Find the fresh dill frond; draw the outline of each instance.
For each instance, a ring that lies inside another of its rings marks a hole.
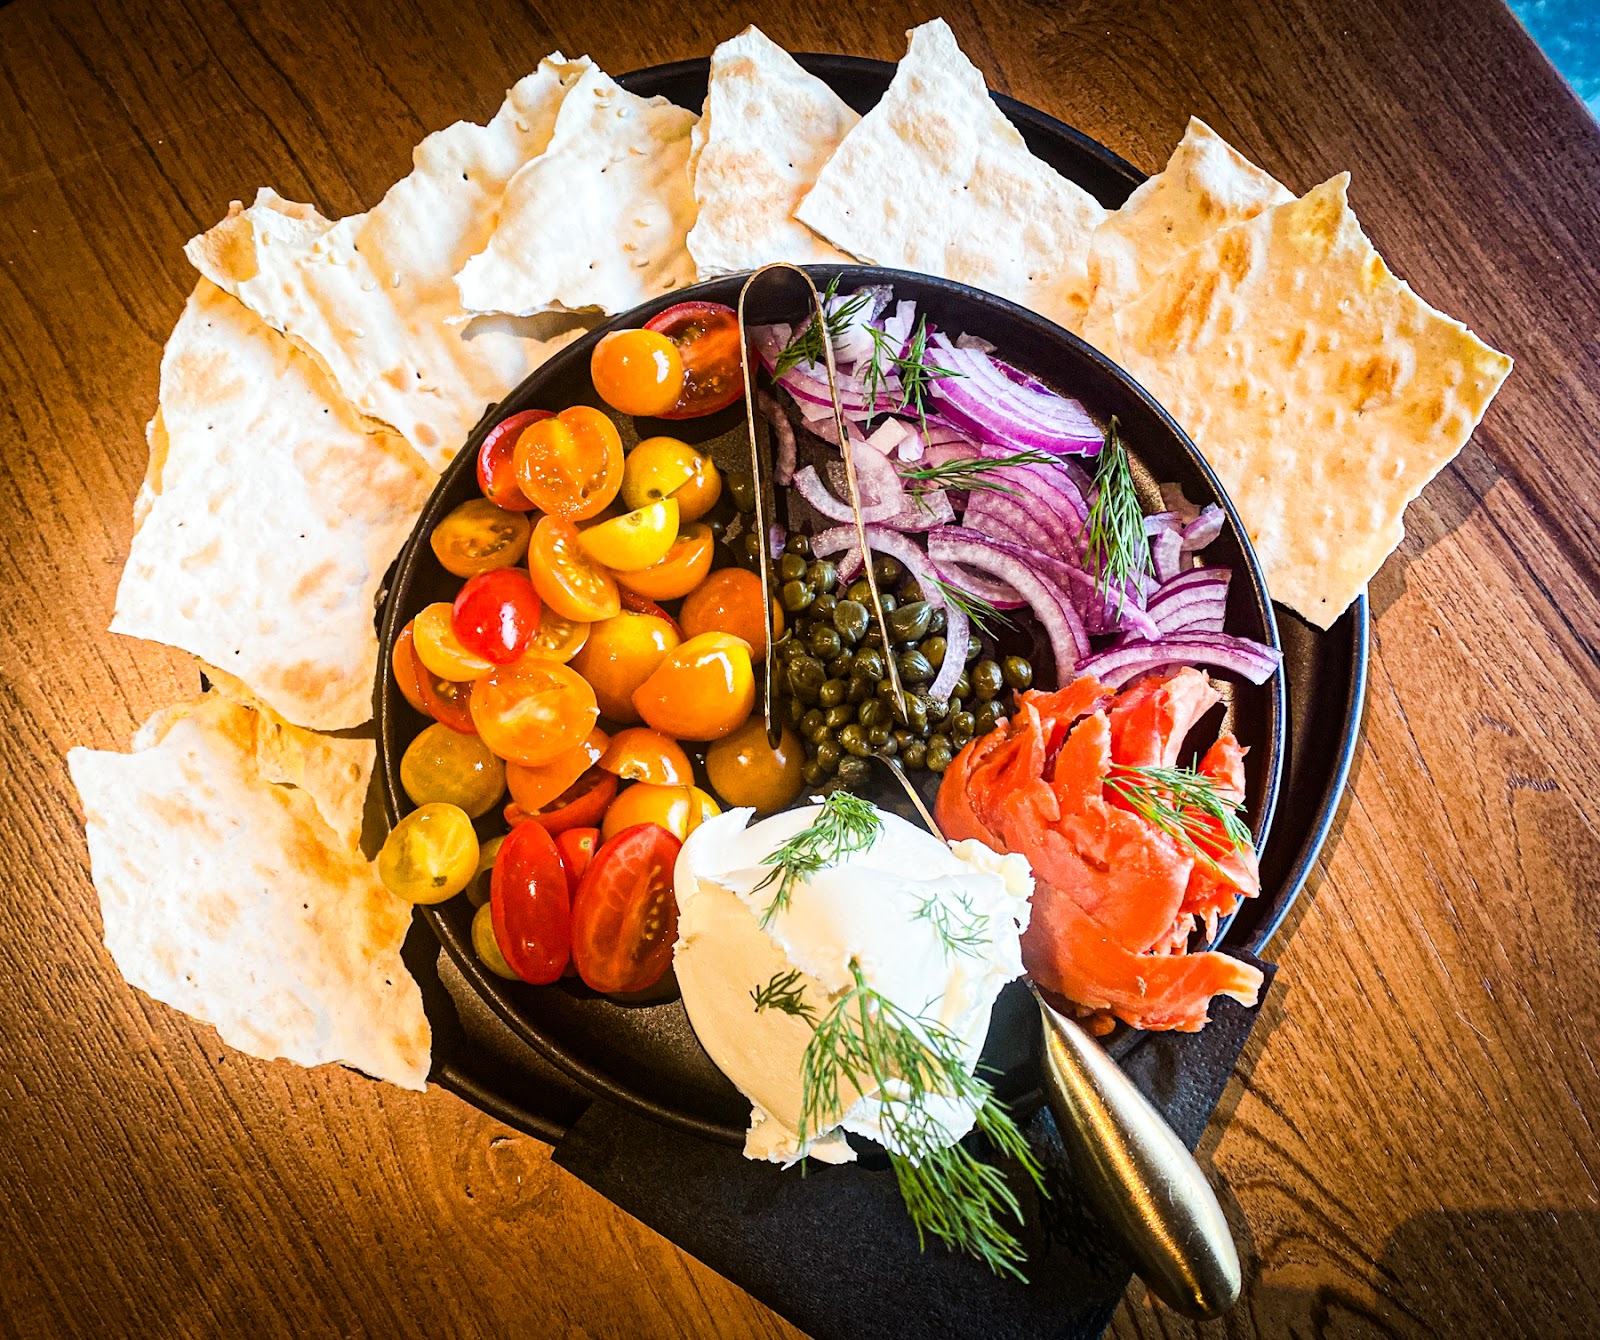
[[[989,915],[975,912],[969,895],[960,892],[955,896],[964,918],[959,920],[947,903],[937,895],[932,895],[920,903],[913,917],[927,921],[949,957],[962,954],[981,959],[991,940]]]
[[[824,320],[820,327],[814,316],[792,335],[790,341],[778,354],[775,364],[776,374],[781,375],[800,363],[821,363],[825,357],[822,336],[825,328],[830,343],[837,344],[849,326],[870,301],[871,294],[864,291],[852,295],[831,311],[828,305],[837,295],[838,279],[835,275],[820,297]]]
[[[983,635],[995,637],[1000,626],[1012,626],[1009,615],[983,598],[961,590],[940,578],[934,578],[934,584],[945,600],[965,614],[973,628]]]
[[[1252,845],[1252,835],[1239,817],[1240,804],[1224,794],[1216,780],[1191,767],[1116,765],[1109,771],[1104,784],[1140,816],[1214,867],[1216,863],[1212,848],[1221,845],[1237,852],[1249,851]]]
[[[928,487],[972,491],[996,491],[1016,496],[1020,490],[992,476],[1005,467],[1038,464],[1056,465],[1059,461],[1052,455],[1038,450],[1025,450],[1001,457],[991,458],[971,457],[952,460],[936,466],[901,471],[902,479]]]
[[[844,855],[871,847],[882,825],[881,817],[872,805],[847,791],[839,790],[829,794],[812,824],[791,837],[768,856],[764,863],[773,868],[753,889],[757,894],[775,883],[778,887],[760,919],[763,928],[781,911],[788,907],[795,882],[803,880],[838,862]]]
[[[799,984],[801,976],[799,969],[792,969],[787,972],[774,974],[765,985],[750,992],[757,1013],[773,1009],[805,1020],[815,1026],[817,1020],[814,1008],[804,997],[804,988]]]
[[[1100,599],[1108,601],[1113,587],[1117,593],[1117,609],[1120,614],[1130,580],[1150,572],[1150,550],[1144,527],[1144,517],[1125,447],[1120,440],[1118,420],[1113,416],[1095,476],[1096,494],[1088,516],[1086,562],[1094,577]]]
[[[916,414],[924,437],[927,433],[926,412],[926,395],[932,382],[943,378],[963,376],[960,372],[928,362],[926,358],[926,318],[922,317],[909,343],[905,354],[898,353],[893,339],[877,326],[866,327],[873,343],[873,352],[861,374],[869,421],[878,411],[878,397],[887,389],[890,372],[898,378],[900,389],[899,401],[892,406],[892,413]]]

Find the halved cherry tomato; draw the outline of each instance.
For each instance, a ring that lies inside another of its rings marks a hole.
[[[592,768],[550,805],[533,817],[554,835],[575,828],[598,827],[617,794],[617,778],[596,768]]]
[[[496,975],[508,980],[521,980],[518,975],[506,962],[497,940],[493,924],[493,910],[486,899],[479,905],[471,924],[471,937],[474,950],[481,963]]]
[[[544,516],[535,528],[529,554],[529,569],[532,582],[545,604],[570,619],[587,623],[613,616],[621,609],[616,582],[605,569],[595,564],[581,549],[578,530],[571,522],[552,516]]]
[[[688,756],[676,741],[648,727],[633,727],[617,733],[612,739],[597,765],[625,780],[668,786],[672,785],[687,786],[693,784],[693,772]]]
[[[739,729],[713,743],[706,753],[706,769],[711,785],[727,804],[753,807],[762,815],[785,808],[799,793],[803,784],[802,768],[804,763],[803,745],[798,735],[788,726],[783,727],[777,750],[768,745],[764,720],[753,715]]]
[[[419,683],[418,670],[414,652],[414,636],[412,623],[408,622],[396,638],[391,655],[391,668],[396,683],[407,702],[419,712],[431,715]]]
[[[652,566],[641,570],[615,574],[617,584],[651,600],[668,600],[682,597],[699,585],[709,573],[713,557],[714,538],[708,526],[697,523],[683,528],[664,557]]]
[[[441,678],[457,682],[473,680],[493,669],[493,663],[463,647],[454,630],[452,604],[441,601],[429,605],[417,614],[413,621],[413,644],[416,655],[426,669]]]
[[[579,533],[579,546],[596,562],[612,570],[633,571],[649,567],[664,557],[678,534],[679,513],[677,501],[669,498],[657,501],[583,529]]]
[[[730,307],[719,303],[692,301],[671,306],[646,323],[646,329],[664,334],[676,345],[684,368],[683,389],[674,408],[657,416],[672,419],[704,416],[728,406],[743,393],[740,341],[737,313]]]
[[[619,595],[622,609],[636,613],[647,614],[660,619],[669,624],[681,640],[684,636],[681,624],[668,612],[653,601],[628,589],[619,587]]]
[[[752,657],[758,660],[765,655],[768,636],[763,614],[762,581],[756,573],[741,568],[727,568],[711,574],[686,597],[681,608],[681,621],[687,635],[691,637],[707,632],[722,632],[738,637],[750,644]],[[771,603],[773,635],[780,636],[783,628],[780,603],[774,599]]]
[[[527,648],[541,621],[541,601],[526,572],[518,568],[505,568],[470,577],[453,601],[451,625],[457,640],[467,651],[495,664],[507,664],[519,658]]]
[[[417,806],[441,802],[456,805],[474,819],[486,813],[499,801],[506,788],[505,767],[478,736],[457,732],[436,721],[417,735],[403,753],[400,768],[401,787]]]
[[[388,834],[375,864],[382,884],[397,897],[416,904],[435,904],[453,897],[472,881],[480,852],[470,817],[458,807],[447,803],[427,804],[409,813]]]
[[[547,605],[541,611],[538,629],[529,643],[525,655],[536,655],[560,662],[568,662],[588,639],[591,624],[569,619]]]
[[[605,754],[610,740],[604,731],[595,727],[583,741],[544,764],[532,767],[512,762],[505,765],[505,781],[515,803],[531,815],[557,800]]]
[[[472,683],[446,680],[433,675],[422,665],[413,648],[413,657],[416,667],[419,691],[424,701],[425,710],[438,721],[463,734],[477,734],[471,715],[470,706]]]
[[[473,683],[470,702],[472,719],[484,741],[502,759],[527,765],[544,764],[580,743],[593,729],[598,712],[592,688],[567,665],[539,657],[525,656],[511,665],[496,667]]]
[[[520,514],[497,506],[485,498],[475,498],[456,507],[435,527],[429,538],[431,547],[440,564],[454,575],[465,578],[483,572],[516,564],[528,550],[530,521]]]
[[[515,473],[521,491],[546,513],[572,521],[598,515],[618,495],[623,471],[623,452],[617,428],[608,416],[592,406],[576,405],[562,411],[555,418],[541,420],[528,426],[518,437],[514,454]]]
[[[667,621],[650,615],[622,611],[592,625],[589,638],[570,664],[591,685],[602,715],[621,724],[638,720],[632,696],[680,641]]]
[[[491,878],[490,905],[495,938],[505,960],[522,980],[540,985],[558,980],[569,961],[571,942],[570,897],[559,853],[550,834],[536,822],[515,826],[499,850]]]
[[[633,705],[648,725],[676,739],[713,740],[731,733],[748,719],[755,700],[754,677],[748,643],[723,633],[705,633],[689,639],[669,655],[633,695]]]
[[[535,505],[521,490],[517,482],[514,464],[514,448],[520,432],[531,423],[553,417],[552,411],[533,409],[508,416],[493,427],[480,446],[476,468],[480,489],[488,500],[503,508],[513,511],[530,511]]]
[[[674,408],[684,388],[685,370],[678,348],[669,337],[651,329],[633,329],[613,332],[601,338],[592,351],[590,371],[595,390],[609,405],[625,414],[637,416],[658,416]]]
[[[645,439],[636,445],[626,458],[621,496],[629,508],[640,508],[651,502],[671,497],[678,502],[681,523],[696,521],[716,503],[722,492],[721,475],[714,463],[688,444],[672,437],[657,436]]]
[[[572,958],[581,979],[595,991],[614,993],[641,991],[653,985],[670,965],[677,928],[677,909],[673,889],[673,866],[682,843],[656,824],[641,824],[615,835],[599,849],[579,885],[571,910]]]
[[[569,891],[574,895],[600,843],[599,829],[590,827],[569,829],[559,834],[555,840],[568,879]]]
[[[608,809],[601,825],[602,838],[608,839],[625,829],[641,823],[656,823],[682,841],[703,822],[722,812],[715,800],[701,788],[694,786],[668,785],[664,786],[641,782],[622,789]]]

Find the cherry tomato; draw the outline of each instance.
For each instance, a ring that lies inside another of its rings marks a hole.
[[[681,841],[705,820],[722,812],[714,799],[700,787],[679,785],[657,785],[641,782],[622,789],[606,812],[601,828],[602,838],[607,840],[623,830],[641,823],[652,823],[664,828]]]
[[[624,588],[652,600],[668,600],[682,597],[699,585],[710,571],[713,556],[714,538],[709,528],[697,522],[682,529],[664,557],[652,566],[641,570],[615,574],[617,583]]]
[[[569,829],[559,834],[555,840],[568,881],[569,891],[574,895],[583,875],[586,871],[600,842],[600,830],[590,827]]]
[[[487,904],[489,897],[489,887],[493,864],[500,847],[504,841],[504,834],[480,843],[479,850],[479,857],[472,880],[465,891],[468,899],[474,907],[481,908]]]
[[[533,767],[512,763],[505,764],[505,780],[514,801],[526,813],[535,814],[558,799],[604,755],[610,740],[605,732],[596,728],[579,744],[544,764]]]
[[[684,635],[681,625],[671,614],[651,600],[625,588],[619,588],[619,595],[622,609],[641,614],[647,614],[660,619],[669,624],[681,640]]]
[[[431,547],[441,565],[454,575],[465,578],[490,570],[512,566],[521,560],[528,546],[531,525],[526,517],[499,507],[485,498],[476,498],[459,505],[437,524],[429,538]]]
[[[585,644],[570,664],[591,685],[601,713],[609,719],[625,724],[639,720],[632,696],[680,642],[670,623],[654,616],[621,611],[612,617],[595,623]]]
[[[397,637],[393,646],[391,657],[391,667],[394,678],[404,698],[414,709],[426,715],[431,715],[420,686],[414,650],[414,635],[412,622],[408,622]]]
[[[648,725],[676,739],[713,740],[729,734],[748,719],[755,700],[754,677],[748,644],[738,638],[719,633],[705,633],[689,639],[668,655],[633,695],[633,704]]]
[[[526,572],[519,568],[506,568],[476,575],[468,579],[453,602],[451,625],[457,641],[467,651],[495,664],[507,664],[519,658],[527,648],[540,623],[541,601]]]
[[[490,906],[496,941],[508,966],[524,981],[540,985],[559,979],[570,958],[570,900],[566,878],[554,840],[539,823],[525,823],[511,830],[496,859],[491,880]]]
[[[415,904],[432,904],[441,902],[464,890],[475,874],[479,851],[471,819],[456,805],[435,803],[422,806],[404,817],[388,835],[377,858],[377,872],[383,885],[398,897]]]
[[[614,993],[638,991],[652,986],[670,965],[677,928],[677,909],[673,891],[673,868],[681,843],[672,834],[652,824],[641,824],[615,835],[599,849],[580,882],[572,907],[572,957],[581,979],[595,991]]]
[[[592,688],[568,666],[545,658],[526,656],[508,666],[495,667],[473,684],[470,703],[473,722],[486,743],[500,758],[527,765],[544,764],[580,743],[593,728],[598,712]]]
[[[538,629],[528,645],[525,654],[541,656],[560,662],[569,661],[583,645],[589,635],[590,623],[571,620],[546,605],[541,611]]]
[[[541,519],[534,531],[529,557],[530,577],[545,605],[569,619],[587,623],[614,616],[621,607],[616,582],[605,569],[595,564],[583,551],[579,543],[580,533],[572,523],[557,517],[547,516]]]
[[[660,785],[692,785],[693,773],[688,756],[678,743],[659,732],[646,727],[633,727],[613,735],[597,766],[623,779]]]
[[[417,685],[427,713],[453,730],[465,734],[477,734],[470,712],[471,682],[452,681],[433,675],[421,662],[412,645],[412,653]]]
[[[657,417],[682,418],[704,416],[726,407],[744,393],[738,318],[734,309],[719,303],[691,301],[671,306],[647,322],[646,329],[665,334],[677,347],[684,370],[683,388],[675,407]]]
[[[622,477],[623,457],[620,437],[614,423],[601,410],[579,404],[562,411],[556,417],[535,422],[524,429],[517,439],[514,456],[516,477],[522,492],[544,512],[573,522],[600,514],[618,494]]]
[[[617,779],[613,775],[592,767],[561,796],[533,817],[552,834],[558,834],[573,828],[597,827],[617,794]]]
[[[505,767],[477,735],[461,734],[438,722],[424,729],[407,748],[401,760],[400,775],[403,790],[417,806],[440,802],[456,805],[475,819],[490,810],[506,789]]]
[[[740,568],[727,568],[711,574],[686,597],[681,608],[681,621],[687,636],[692,637],[705,632],[722,632],[738,637],[750,644],[752,658],[758,660],[765,656],[768,637],[763,613],[762,582],[756,573]],[[783,624],[779,602],[775,599],[771,602],[773,636],[781,636]]]
[[[493,663],[463,647],[454,630],[451,603],[440,601],[427,606],[415,616],[412,624],[415,654],[427,670],[441,678],[458,682],[475,679],[493,668]]]
[[[754,714],[740,728],[709,746],[706,757],[706,770],[712,787],[723,800],[732,806],[751,806],[764,815],[787,807],[802,790],[804,755],[801,739],[791,728],[784,726],[776,751],[768,743],[764,720]]]
[[[677,501],[665,498],[580,530],[579,545],[595,562],[614,570],[629,571],[650,567],[666,555],[678,533],[679,513]]]
[[[508,980],[521,980],[504,958],[495,935],[492,906],[486,901],[478,906],[471,925],[471,937],[474,950],[480,962],[494,974]]]
[[[685,372],[679,350],[670,338],[654,330],[633,329],[609,333],[597,343],[591,355],[591,376],[596,392],[610,405],[622,413],[638,416],[659,416],[675,407],[684,388]]]
[[[514,464],[514,448],[521,431],[531,423],[553,417],[549,410],[533,409],[508,416],[493,427],[480,446],[476,468],[480,489],[488,500],[505,509],[513,511],[526,511],[534,508],[534,503],[523,494],[517,482]]]
[[[721,475],[712,461],[686,443],[672,437],[658,436],[645,439],[633,448],[625,462],[621,496],[628,507],[637,508],[668,497],[677,500],[682,523],[698,520],[716,503],[722,492]]]

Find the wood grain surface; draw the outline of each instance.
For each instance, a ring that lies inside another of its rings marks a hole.
[[[1600,133],[1497,0],[1097,0],[894,6],[497,0],[259,3],[255,0],[17,1],[0,9],[0,760],[7,882],[0,917],[0,1333],[11,1335],[795,1335],[785,1322],[554,1167],[546,1149],[438,1090],[414,1096],[332,1068],[309,1073],[224,1051],[213,1033],[125,987],[105,952],[64,752],[73,743],[120,749],[148,712],[193,690],[195,671],[182,654],[104,633],[127,546],[162,344],[194,279],[180,246],[263,183],[335,216],[369,206],[408,168],[411,145],[454,119],[491,115],[505,88],[552,48],[588,53],[612,71],[702,54],[752,20],[787,47],[897,58],[906,26],[942,11],[996,87],[1057,115],[1153,170],[1196,112],[1298,191],[1349,167],[1356,210],[1388,262],[1426,297],[1517,357],[1517,369],[1473,442],[1408,514],[1409,538],[1379,576],[1368,730],[1342,832],[1280,946],[1284,984],[1203,1147],[1247,1256],[1247,1295],[1229,1320],[1195,1328],[1131,1292],[1112,1330],[1132,1336],[1579,1336],[1600,1333],[1600,1141],[1600,706]]]

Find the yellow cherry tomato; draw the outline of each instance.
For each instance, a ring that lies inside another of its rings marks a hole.
[[[519,488],[540,510],[573,522],[597,515],[618,495],[623,471],[623,456],[620,436],[614,423],[601,410],[580,404],[561,411],[557,416],[532,423],[521,432],[512,457]]]
[[[505,789],[505,767],[477,735],[463,734],[437,722],[424,729],[407,748],[401,760],[400,774],[403,790],[417,806],[440,802],[456,805],[475,818],[487,813],[500,799]]]
[[[690,832],[706,821],[722,813],[722,809],[713,796],[698,786],[691,786],[691,819]]]
[[[706,753],[706,769],[712,788],[731,806],[751,806],[764,815],[784,809],[799,795],[803,782],[804,750],[799,736],[788,726],[784,726],[777,749],[768,744],[764,720],[753,714],[740,728],[713,743]]]
[[[721,475],[713,461],[683,441],[669,436],[657,436],[643,440],[626,456],[621,495],[628,508],[640,508],[653,501],[670,497],[678,501],[681,521],[686,523],[698,520],[716,503],[722,492]]]
[[[624,571],[648,568],[664,557],[678,535],[679,503],[669,498],[651,503],[580,531],[578,544],[589,557],[607,568]]]
[[[584,741],[544,764],[533,767],[511,762],[505,765],[505,778],[513,799],[525,813],[534,814],[548,806],[570,788],[604,754],[610,739],[602,729],[594,728]]]
[[[624,780],[644,782],[660,785],[691,785],[693,780],[692,766],[686,753],[676,741],[648,727],[632,727],[615,734],[597,765]]]
[[[591,623],[572,620],[561,614],[548,604],[542,609],[538,628],[523,655],[533,655],[560,662],[569,662],[588,639]]]
[[[531,524],[525,516],[496,506],[485,498],[475,498],[453,509],[434,529],[429,538],[431,547],[440,564],[454,575],[464,578],[517,563],[527,550]]]
[[[496,975],[508,980],[519,981],[520,977],[507,963],[497,941],[492,920],[492,907],[486,902],[479,906],[471,924],[471,936],[475,953],[484,966]]]
[[[601,713],[611,720],[626,724],[639,720],[632,695],[682,641],[670,622],[657,616],[625,610],[592,625],[588,640],[570,664],[592,687]]]
[[[580,535],[572,522],[554,516],[544,516],[534,529],[529,555],[530,578],[546,609],[552,609],[567,619],[587,623],[613,616],[621,607],[616,582],[606,570],[593,562],[579,545]]]
[[[390,892],[414,904],[437,904],[462,891],[471,881],[478,865],[479,847],[470,817],[456,805],[436,803],[425,805],[409,813],[389,834],[377,858],[378,877]]]
[[[663,558],[648,568],[614,574],[617,584],[652,601],[677,599],[687,594],[702,582],[710,570],[713,558],[714,538],[709,528],[702,524],[693,524],[681,529]]]
[[[426,669],[445,680],[460,682],[473,680],[495,668],[493,663],[465,649],[456,637],[452,621],[452,603],[440,601],[425,607],[413,620],[413,644],[416,654]]]
[[[749,644],[736,637],[720,633],[706,633],[687,640],[667,657],[633,694],[633,705],[648,725],[676,739],[711,740],[730,734],[748,719],[756,697]]]
[[[596,391],[609,405],[623,413],[638,416],[656,416],[673,409],[683,388],[684,370],[681,356],[675,344],[664,335],[644,328],[611,332],[597,343],[591,355],[591,377]]]
[[[504,834],[480,843],[479,857],[473,878],[465,891],[468,899],[474,907],[480,907],[488,902],[490,893],[490,877],[494,862],[499,850],[505,839]]]

